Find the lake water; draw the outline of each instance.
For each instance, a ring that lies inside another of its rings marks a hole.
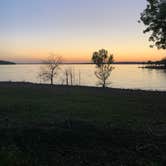
[[[112,65],[116,68],[112,71],[110,79],[111,85],[110,83],[109,87],[120,88],[140,89],[149,90],[165,90],[166,92],[166,70],[162,70],[148,69],[139,68],[140,65]],[[27,65],[0,65],[0,81],[24,81],[38,83],[44,83],[38,76],[38,74],[40,70],[42,65],[29,65],[25,64]],[[55,78],[55,84],[65,84],[65,76],[64,71],[65,69],[69,69],[73,71],[73,77],[74,79],[73,84],[76,85],[95,86],[99,86],[98,84],[98,80],[94,74],[96,67],[93,65],[86,65],[82,64],[84,65],[61,65],[61,69],[59,71],[57,78]]]

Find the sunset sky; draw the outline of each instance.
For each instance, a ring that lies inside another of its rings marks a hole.
[[[144,25],[138,23],[140,14],[146,6],[146,0],[0,0],[0,59],[18,62],[39,62],[47,57],[51,52],[63,57],[64,61],[69,62],[89,62],[93,52],[101,48],[105,48],[111,53],[113,53],[116,61],[138,61],[155,60],[160,59],[166,56],[166,51],[162,50],[158,50],[155,48],[149,48],[150,43],[148,41],[148,34],[143,34]]]

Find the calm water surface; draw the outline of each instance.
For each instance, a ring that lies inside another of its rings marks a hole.
[[[149,90],[165,90],[166,92],[166,70],[157,70],[137,68],[140,66],[138,65],[114,65],[115,69],[113,70],[110,79],[110,83],[111,81],[110,87],[121,88],[142,89]],[[1,65],[0,68],[0,81],[25,81],[37,83],[43,83],[43,82],[38,76],[38,74],[40,70],[42,65]],[[65,84],[65,79],[64,70],[69,68],[73,71],[74,79],[74,83],[75,85],[98,86],[98,79],[95,77],[94,72],[96,69],[94,65],[61,65],[61,69],[59,70],[59,74],[55,80],[55,84]]]

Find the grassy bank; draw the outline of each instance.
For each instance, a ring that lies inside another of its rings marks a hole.
[[[0,131],[0,144],[1,148],[0,155],[0,161],[5,165],[15,162],[19,165],[39,165],[44,166],[49,165],[78,165],[132,165],[163,165],[166,160],[166,105],[165,101],[166,97],[166,92],[155,92],[135,90],[108,89],[81,87],[52,86],[44,85],[39,85],[24,83],[0,83]]]

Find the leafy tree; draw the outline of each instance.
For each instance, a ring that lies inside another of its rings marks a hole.
[[[102,86],[104,89],[108,83],[109,85],[109,82],[107,81],[110,75],[112,70],[113,70],[113,67],[111,65],[113,62],[113,56],[112,54],[108,56],[108,51],[104,49],[101,49],[101,50],[94,52],[92,56],[92,60],[95,65],[96,63],[97,70],[95,72],[96,77],[101,81],[99,82]]]
[[[154,45],[159,49],[166,49],[166,0],[147,0],[148,3],[146,8],[141,14],[140,20],[145,24],[146,28],[143,33],[152,32],[149,38],[149,41],[151,41],[155,44],[151,45],[152,48]]]
[[[53,54],[51,55],[47,58],[47,59],[43,61],[44,66],[41,69],[40,74],[39,72],[39,77],[45,81],[50,81],[51,85],[53,84],[54,80],[54,79],[57,75],[59,68],[59,66],[61,62],[61,58]]]

